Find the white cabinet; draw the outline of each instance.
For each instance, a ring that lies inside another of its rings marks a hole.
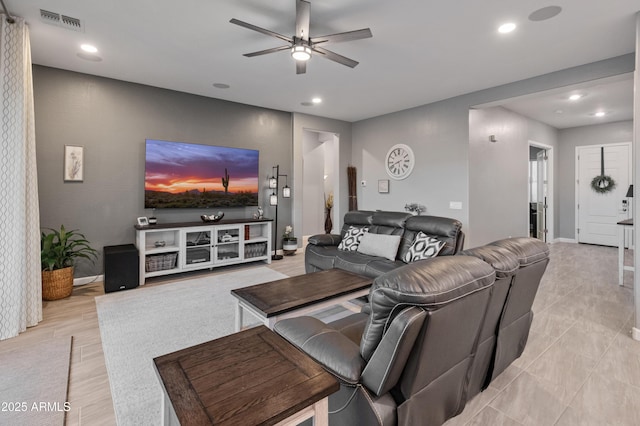
[[[140,263],[140,284],[144,284],[146,278],[245,262],[264,261],[271,264],[270,248],[271,244],[271,219],[246,220],[229,220],[208,224],[198,222],[165,224],[145,226],[136,225],[136,245],[139,251]]]

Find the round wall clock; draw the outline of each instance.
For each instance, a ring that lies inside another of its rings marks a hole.
[[[415,162],[414,154],[411,148],[404,144],[393,145],[386,155],[385,166],[387,172],[390,177],[397,180],[402,180],[409,176],[413,169]]]

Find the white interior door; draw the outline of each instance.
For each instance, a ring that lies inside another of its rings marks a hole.
[[[577,215],[577,242],[612,246],[618,246],[617,222],[626,218],[627,213],[623,209],[623,202],[631,177],[631,143],[617,144],[576,147],[577,159],[576,163],[577,179],[576,189]],[[601,174],[601,148],[604,148],[604,172],[614,180],[616,184],[615,188],[609,192],[603,193],[598,193],[591,188],[591,182],[593,178]]]
[[[547,162],[548,158],[545,150],[541,150],[536,154],[537,174],[537,200],[536,204],[537,234],[537,238],[544,242],[547,241],[547,190],[548,186],[547,167]]]

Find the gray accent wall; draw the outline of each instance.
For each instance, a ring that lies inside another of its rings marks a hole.
[[[575,165],[576,147],[581,146],[606,144],[626,142],[633,142],[633,121],[623,121],[598,125],[584,126],[559,130],[559,178],[557,182],[557,187],[562,196],[559,202],[560,227],[558,236],[561,238],[576,239],[575,211],[575,184],[576,174]]]
[[[34,81],[37,155],[41,226],[57,228],[63,223],[65,227],[80,229],[95,248],[102,252],[103,246],[131,243],[135,241],[134,225],[138,216],[152,216],[154,211],[143,209],[145,138],[256,149],[260,151],[260,172],[263,187],[260,193],[260,203],[265,207],[265,217],[273,217],[274,209],[268,206],[267,178],[271,173],[271,166],[279,164],[281,174],[292,174],[292,113],[252,106],[40,66],[33,66]],[[65,144],[85,146],[84,182],[79,183],[63,183],[63,150]],[[195,221],[204,213],[212,214],[219,209],[207,211],[195,209],[156,209],[155,215],[161,223]],[[76,276],[96,275],[102,273],[102,258],[94,265],[83,263],[77,268]],[[253,208],[223,208],[226,218],[249,218],[257,209]],[[279,208],[279,228],[291,222],[292,202]]]
[[[495,167],[499,163],[486,162],[486,156],[470,156],[470,144],[469,111],[471,107],[529,94],[634,71],[634,54],[629,54],[512,83],[418,107],[353,123],[352,161],[358,170],[358,180],[367,180],[367,186],[358,188],[359,205],[361,209],[402,210],[407,202],[418,202],[427,206],[427,214],[457,218],[463,222],[463,228],[467,235],[465,247],[472,247],[483,243],[490,236],[478,228],[478,238],[474,237],[477,230],[471,226],[493,223],[493,216],[500,211],[500,205],[470,211],[471,170]],[[378,194],[377,189],[377,179],[388,179],[382,163],[388,149],[396,143],[406,143],[412,147],[416,156],[416,165],[413,172],[407,179],[400,181],[391,181],[389,194]],[[507,237],[516,229],[520,229],[520,220],[509,216],[500,226],[500,237]],[[487,185],[473,191],[476,199],[490,198],[491,186]],[[517,199],[521,194],[509,192],[501,194],[503,200]],[[462,201],[462,210],[449,209],[449,201]],[[538,130],[531,128],[522,136],[533,139]],[[425,82],[425,86],[415,90],[427,90],[431,82]]]

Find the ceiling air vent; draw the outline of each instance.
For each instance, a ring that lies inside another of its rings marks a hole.
[[[46,23],[64,28],[75,31],[83,32],[84,30],[81,20],[76,18],[71,17],[54,12],[49,11],[40,9],[40,16],[42,21]]]

